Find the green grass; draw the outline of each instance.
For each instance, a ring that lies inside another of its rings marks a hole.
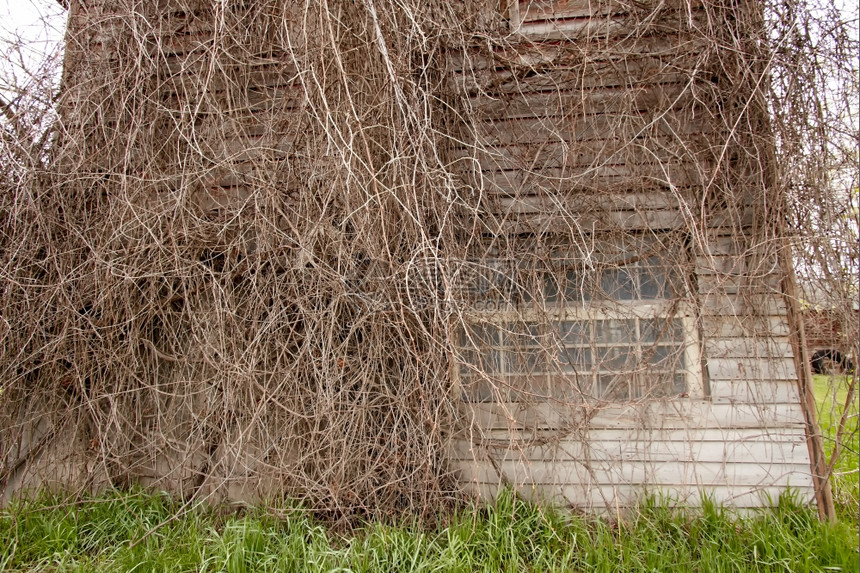
[[[138,492],[108,495],[71,504],[47,495],[34,502],[21,502],[0,513],[0,571],[169,572],[264,572],[268,571],[415,572],[710,571],[802,572],[809,571],[858,571],[856,532],[843,523],[828,524],[818,521],[815,512],[784,496],[771,508],[751,516],[740,517],[708,502],[694,514],[651,501],[621,525],[594,518],[566,515],[517,500],[512,494],[504,494],[495,506],[484,509],[468,509],[441,517],[436,527],[409,522],[394,524],[370,524],[347,535],[337,535],[297,508],[280,511],[282,518],[273,518],[271,509],[225,516],[202,506],[177,514],[179,506],[167,498]]]
[[[849,414],[845,431],[843,435],[843,449],[835,465],[831,483],[833,488],[835,505],[839,519],[847,522],[857,528],[860,521],[860,469],[860,432],[858,432],[858,401],[860,395],[855,395]],[[822,431],[826,454],[829,460],[835,445],[837,427],[845,405],[850,376],[814,375],[814,388],[818,410],[818,418]]]

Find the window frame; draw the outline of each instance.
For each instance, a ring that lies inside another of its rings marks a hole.
[[[680,324],[680,351],[683,356],[683,367],[671,375],[684,374],[685,392],[658,396],[649,396],[650,389],[642,382],[632,382],[627,397],[619,399],[585,394],[584,398],[602,403],[631,404],[642,398],[634,395],[633,388],[638,387],[639,394],[649,400],[686,399],[703,400],[708,397],[703,371],[700,337],[695,309],[686,290],[689,286],[685,280],[685,291],[670,298],[641,299],[559,300],[543,300],[543,306],[534,299],[517,303],[505,299],[495,300],[485,297],[486,306],[467,305],[460,316],[459,331],[456,336],[458,352],[452,361],[452,379],[465,402],[498,402],[507,400],[468,400],[461,368],[470,366],[463,354],[468,351],[460,340],[464,324],[487,324],[499,327],[514,324],[546,324],[559,331],[562,322],[594,322],[604,320],[637,320],[637,336],[635,340],[597,343],[591,336],[591,345],[603,348],[636,346],[637,363],[641,362],[644,345],[639,330],[642,320],[677,320]],[[519,387],[513,383],[517,376],[517,372],[506,372],[501,366],[498,373],[480,374],[497,389],[497,394],[502,394],[498,386],[505,385],[507,391],[519,394],[531,394],[524,383]],[[592,356],[589,373],[591,393],[599,387],[598,376],[608,370],[597,367]],[[482,268],[495,271],[504,259],[495,258],[481,262]],[[564,375],[560,369],[535,375],[555,379]],[[570,373],[571,384],[576,384],[577,373]],[[525,380],[536,374],[526,373],[518,375]],[[497,351],[504,353],[504,345],[500,342]],[[510,360],[500,358],[500,366]],[[637,376],[637,370],[629,370],[632,376]],[[516,261],[510,261],[512,268],[516,268]],[[559,399],[544,395],[544,399]],[[642,375],[647,377],[647,369]]]

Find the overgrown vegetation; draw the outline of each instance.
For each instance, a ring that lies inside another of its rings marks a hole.
[[[815,512],[785,496],[772,507],[749,517],[739,517],[706,501],[699,512],[676,510],[657,503],[646,504],[628,520],[620,522],[566,515],[523,502],[506,492],[494,507],[470,509],[440,518],[436,527],[424,528],[414,523],[372,524],[345,535],[332,532],[299,509],[284,509],[280,517],[273,516],[272,509],[225,515],[201,506],[179,513],[180,506],[166,498],[138,492],[130,494],[119,493],[74,502],[47,495],[34,502],[15,504],[0,515],[0,571],[260,572],[268,571],[409,572],[627,571],[789,572],[856,571],[858,558],[855,532],[843,524],[829,524],[819,521]]]
[[[848,401],[848,392],[851,382],[851,376],[838,376],[816,375],[814,379],[819,421],[824,439],[825,450],[828,460],[833,460],[833,472],[830,477],[838,518],[857,527],[860,516],[860,432],[858,432],[858,398]],[[841,436],[837,436],[840,421],[847,405],[848,410]],[[833,455],[838,443],[841,449],[834,460]]]
[[[334,516],[432,514],[470,483],[489,491],[506,481],[565,488],[585,507],[610,507],[658,471],[670,485],[712,484],[733,501],[770,479],[785,481],[784,457],[767,430],[781,423],[771,403],[790,406],[793,374],[782,371],[789,335],[782,327],[798,294],[789,291],[796,252],[816,253],[803,272],[820,275],[843,308],[846,276],[856,276],[856,226],[838,183],[856,137],[854,39],[832,6],[819,17],[815,0],[709,0],[560,2],[574,12],[556,18],[550,3],[428,0],[312,0],[306,1],[92,0],[72,3],[62,89],[57,95],[48,72],[3,106],[0,146],[0,478],[6,495],[49,478],[86,490],[143,483],[185,498],[286,496]],[[715,396],[713,403],[738,405],[745,426],[724,408],[705,428],[693,414],[675,428],[694,447],[717,443],[748,446],[681,465],[651,447],[664,444],[660,411],[693,410]],[[623,433],[634,459],[620,472],[617,440],[606,433]],[[570,472],[523,476],[519,469],[556,462]],[[831,106],[821,100],[832,83],[844,94]],[[839,229],[840,241],[821,240],[824,229]],[[619,408],[631,411],[625,426],[616,425]]]

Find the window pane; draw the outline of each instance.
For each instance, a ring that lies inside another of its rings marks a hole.
[[[491,346],[496,346],[500,343],[499,336],[499,330],[497,326],[490,324],[482,323],[474,326],[471,333],[471,343],[480,346],[478,347]]]
[[[625,268],[615,268],[606,270],[603,272],[601,280],[601,287],[607,298],[611,300],[632,300],[635,292],[635,284],[630,270]]]
[[[463,400],[467,402],[492,402],[497,400],[497,393],[491,381],[485,378],[474,378],[463,383],[462,390]]]
[[[613,347],[598,349],[598,353],[600,360],[598,367],[601,370],[607,370],[615,372],[631,371],[635,369],[637,360],[634,347],[621,346],[623,347]]]
[[[674,374],[673,381],[673,395],[689,393],[688,392],[686,377],[684,374]]]
[[[576,347],[562,348],[559,355],[559,361],[564,372],[579,372],[581,373],[590,372],[592,367],[592,356],[590,348]]]
[[[561,290],[559,286],[558,281],[555,276],[551,274],[547,274],[544,280],[544,290],[547,303],[548,302],[559,302],[559,294]]]
[[[590,299],[586,286],[581,275],[575,271],[568,271],[563,274],[547,274],[544,281],[545,294],[547,302],[558,302],[562,300],[560,293],[564,293],[563,301],[581,301]]]
[[[600,375],[598,379],[596,397],[605,400],[618,401],[630,399],[629,382],[628,376],[622,375]]]
[[[498,350],[483,350],[478,356],[478,360],[476,364],[480,372],[486,373],[491,375],[500,372],[501,362],[501,352]]]
[[[530,302],[534,300],[541,300],[541,294],[544,287],[543,282],[543,278],[535,269],[529,268],[527,265],[522,267],[517,273],[516,279],[514,283],[515,288],[512,291],[512,296],[517,297],[524,302]]]
[[[686,375],[679,373],[671,374],[670,372],[647,377],[645,381],[645,387],[647,391],[646,397],[656,398],[676,396],[687,392],[686,381]]]
[[[588,286],[583,276],[576,272],[569,270],[566,276],[565,295],[568,301],[586,301],[591,299],[588,291]]]
[[[661,366],[665,368],[670,368],[674,367],[674,361],[677,357],[680,349],[679,347],[666,346],[653,346],[642,349],[644,359],[645,357],[650,364]]]
[[[523,348],[533,348],[542,347],[545,336],[540,325],[536,323],[512,322],[504,325],[501,334],[502,342],[505,347],[518,349]]]
[[[640,268],[640,296],[643,300],[666,299],[670,298],[669,288],[666,279],[665,269],[661,266],[657,264],[650,264]],[[654,261],[654,257],[648,261]]]
[[[661,319],[644,319],[640,321],[641,339],[642,343],[663,341],[661,342],[681,341],[683,338],[683,326],[681,320],[677,319]]]
[[[599,320],[595,321],[595,341],[599,344],[633,343],[636,339],[636,323],[635,319],[610,319],[608,320]]]
[[[530,374],[541,373],[545,371],[544,362],[541,351],[536,349],[520,348],[512,348],[505,353],[506,357],[506,372],[518,374]]]
[[[484,302],[489,301],[507,301],[512,302],[518,300],[524,287],[518,280],[518,274],[513,266],[497,260],[490,260],[483,263],[476,263],[468,269],[471,274],[470,285],[470,290],[475,301]]]
[[[579,402],[586,396],[587,396],[593,385],[593,378],[590,372],[586,374],[580,373],[574,373],[561,377],[556,377],[551,390],[551,395],[554,399]]]
[[[591,338],[588,326],[588,322],[584,321],[562,321],[560,324],[560,330],[559,334],[565,346],[572,345],[587,345],[591,343]]]
[[[460,336],[461,352],[464,362],[460,368],[460,376],[467,377],[480,373],[496,373],[500,371],[501,361],[501,354],[499,348],[499,340],[500,334],[497,326],[490,324],[475,324],[469,332],[463,331]]]

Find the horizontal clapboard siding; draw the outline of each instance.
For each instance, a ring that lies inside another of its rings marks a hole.
[[[510,461],[526,463],[552,461],[557,463],[588,460],[598,463],[635,462],[768,463],[792,464],[797,456],[797,449],[806,449],[806,437],[802,428],[785,429],[729,429],[722,432],[699,428],[687,430],[642,431],[631,434],[622,430],[608,429],[591,431],[579,438],[571,436],[553,439],[547,435],[548,444],[541,443],[541,437],[512,446],[502,434],[496,439],[485,437],[477,445],[467,440],[456,441],[452,449],[452,459],[469,462],[490,456],[496,461]],[[530,445],[536,441],[539,445]]]
[[[536,403],[532,402],[478,403],[462,404],[459,418],[468,424],[468,429],[462,431],[479,437],[495,430],[517,432],[516,438],[546,430],[572,433],[575,428],[628,430],[631,436],[640,431],[650,432],[672,430],[714,429],[718,439],[723,439],[725,430],[754,429],[758,430],[803,429],[803,418],[794,404],[778,403],[720,403],[709,400],[675,399],[634,405],[610,404],[599,407],[553,402]],[[582,424],[587,415],[588,425]]]
[[[452,164],[464,173],[464,183],[486,197],[488,216],[501,216],[505,230],[516,232],[553,231],[558,212],[570,214],[581,228],[670,229],[692,224],[687,214],[700,212],[698,193],[713,178],[719,147],[712,144],[724,129],[714,94],[714,75],[696,61],[702,43],[676,28],[669,36],[645,30],[634,39],[622,39],[599,50],[576,50],[577,40],[566,43],[542,43],[544,32],[528,37],[538,42],[524,43],[520,51],[510,48],[465,54],[449,57],[450,90],[467,98],[464,105],[471,119],[452,142]],[[540,9],[536,3],[524,2],[511,6],[513,23],[520,33],[555,27],[590,26],[592,21],[623,23],[649,12],[648,7],[606,3],[547,3]],[[740,222],[749,224],[755,215],[742,204]],[[589,203],[589,195],[596,192],[612,199]],[[649,203],[640,200],[645,192],[659,200]],[[678,41],[685,41],[688,50],[678,50]],[[721,225],[729,221],[714,220],[708,224]],[[692,14],[699,8],[683,4]],[[583,45],[598,41],[591,35]],[[666,14],[680,12],[672,7]]]
[[[509,7],[509,17],[516,17],[519,23],[540,22],[563,19],[592,17],[598,15],[622,14],[637,11],[647,10],[649,4],[645,3],[617,0],[510,0],[517,4]],[[690,9],[702,7],[702,3],[698,0],[692,0],[684,3],[676,3],[676,7]],[[670,1],[666,6],[673,6]]]
[[[707,344],[713,341],[715,345],[721,344],[721,340],[725,344],[733,344],[735,339],[746,339],[750,337],[766,336],[770,335],[786,339],[791,332],[785,316],[730,316],[726,317],[712,316],[702,318],[702,328],[703,338]],[[718,350],[717,356],[724,351]]]
[[[454,159],[469,162],[486,171],[527,170],[595,167],[618,165],[640,165],[651,164],[655,161],[675,161],[683,157],[688,157],[692,160],[698,160],[694,157],[690,157],[691,149],[688,144],[667,136],[656,136],[648,138],[648,145],[643,144],[640,140],[608,139],[584,142],[572,146],[570,142],[544,141],[543,143],[454,149],[451,154]],[[703,160],[709,159],[706,155]]]
[[[668,230],[689,228],[683,213],[669,209],[664,210],[631,210],[627,211],[591,212],[576,215],[576,228],[598,231],[609,230]],[[555,213],[519,214],[513,209],[490,212],[486,214],[488,221],[493,221],[493,226],[501,232],[510,233],[564,233],[570,230],[570,220],[561,218]],[[746,210],[741,216],[741,221],[747,224],[753,220],[754,214]],[[718,225],[725,222],[727,217],[712,217],[709,224]]]
[[[701,182],[700,171],[696,165],[673,162],[655,164],[629,165],[592,165],[576,166],[572,165],[559,169],[544,169],[540,171],[530,171],[514,170],[488,172],[481,182],[489,193],[506,198],[539,194],[554,194],[577,190],[617,188],[628,186],[634,189],[651,186],[655,184],[678,187],[689,187]]]
[[[640,19],[627,14],[609,14],[583,18],[573,18],[522,23],[515,31],[534,41],[573,41],[585,39],[622,37],[637,32],[641,33],[643,28]],[[702,10],[695,10],[688,13],[672,12],[666,11],[647,29],[653,33],[675,32],[679,29],[699,27],[706,24],[706,16]]]
[[[605,464],[589,458],[585,464],[574,460],[550,461],[502,461],[491,464],[481,463],[459,462],[453,466],[460,480],[466,482],[487,483],[509,483],[518,487],[534,485],[582,485],[605,486],[628,484],[647,484],[679,487],[688,484],[705,489],[717,486],[765,486],[780,482],[786,483],[789,476],[799,476],[809,473],[809,465],[747,461],[712,462],[684,461],[659,462],[651,460],[643,462],[613,460]]]
[[[608,113],[589,116],[575,116],[552,121],[543,117],[506,119],[495,121],[486,121],[476,125],[478,141],[475,147],[492,148],[499,146],[549,143],[560,142],[570,144],[583,141],[604,140],[609,136],[622,137],[624,141],[632,141],[641,135],[670,137],[708,133],[712,128],[710,122],[685,110],[663,113],[652,113],[637,112],[612,114]],[[468,136],[468,132],[464,132],[464,139]]]
[[[469,104],[483,120],[507,120],[540,117],[563,117],[578,114],[586,115],[626,110],[632,112],[646,112],[654,109],[669,110],[689,107],[696,100],[688,82],[679,78],[675,82],[665,79],[663,83],[647,84],[640,83],[634,88],[623,86],[601,86],[590,89],[575,89],[568,91],[557,90],[544,93],[534,93],[515,98],[485,97],[471,100]]]

